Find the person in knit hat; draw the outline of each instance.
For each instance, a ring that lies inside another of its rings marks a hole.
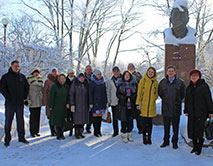
[[[105,112],[106,107],[107,105],[107,101],[106,86],[104,80],[104,79],[100,70],[95,69],[91,77],[91,81],[89,84],[89,106],[91,110],[91,112],[93,116],[94,135],[94,136],[98,137],[102,136],[101,131],[101,126],[102,116]]]
[[[40,124],[40,117],[42,102],[42,97],[43,81],[41,77],[40,76],[40,70],[37,68],[33,68],[35,69],[32,69],[30,74],[27,78],[29,85],[30,85],[29,92],[27,100],[27,104],[25,105],[29,106],[30,114],[30,133],[32,137],[39,136],[40,136],[39,132]]]
[[[185,105],[184,113],[188,118],[188,136],[193,142],[193,148],[191,152],[191,153],[195,153],[196,155],[200,155],[201,153],[204,140],[203,136],[204,130],[204,125],[207,118],[209,117],[213,118],[213,105],[211,92],[209,87],[205,80],[201,78],[201,72],[196,69],[192,69],[189,74],[190,76],[190,80],[191,80],[186,90]]]

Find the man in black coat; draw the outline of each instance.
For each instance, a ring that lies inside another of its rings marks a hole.
[[[30,143],[25,139],[24,121],[23,117],[24,111],[24,100],[27,98],[29,90],[29,85],[26,78],[23,74],[20,73],[20,65],[19,61],[13,61],[10,68],[9,69],[8,73],[4,74],[1,79],[0,84],[0,91],[5,98],[5,142],[4,144],[7,148],[10,144],[11,138],[10,130],[11,132],[11,127],[14,116],[15,112],[16,113],[17,125],[17,127],[19,142],[22,142],[26,144]]]
[[[160,81],[158,89],[158,93],[162,100],[162,111],[164,126],[164,141],[162,145],[160,146],[161,148],[165,147],[169,145],[170,129],[170,124],[172,124],[173,130],[173,134],[172,141],[174,150],[178,148],[177,142],[178,144],[178,138],[179,126],[181,111],[182,102],[184,98],[185,94],[185,89],[186,89],[184,81],[179,78],[176,77],[176,70],[174,66],[168,66],[167,69],[167,77]]]

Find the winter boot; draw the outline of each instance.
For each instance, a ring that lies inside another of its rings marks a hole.
[[[122,140],[124,143],[128,143],[128,139],[127,136],[128,138],[127,133],[123,133],[121,134]]]
[[[79,129],[80,133],[79,134],[81,138],[85,138],[85,135],[83,134],[84,128],[82,127]]]
[[[102,136],[101,129],[101,127],[102,117],[98,117],[98,127],[97,125],[98,129],[98,135],[101,136]]]
[[[198,142],[197,151],[195,153],[196,155],[200,155],[202,150],[203,142],[204,144],[204,139],[202,137],[201,140],[200,138]]]
[[[196,139],[191,140],[193,141],[193,150],[192,148],[191,153],[197,152],[198,146],[198,140]]]
[[[147,127],[147,131],[148,135],[147,140],[147,144],[150,144],[151,146],[152,142],[151,140],[152,128],[152,124],[148,124]]]
[[[61,139],[65,139],[65,137],[63,135],[62,127],[58,126],[56,128],[57,139],[59,140]]]
[[[128,141],[133,142],[134,140],[132,136],[132,133],[127,133],[127,137]]]
[[[56,136],[56,134],[57,136],[56,131],[54,126],[50,124],[50,120],[49,123],[49,125],[51,134],[52,136]]]
[[[75,130],[75,135],[76,139],[80,139],[81,138],[80,135],[80,131],[78,127],[76,125]]]
[[[71,129],[69,135],[70,136],[74,135],[73,134],[73,129]]]
[[[147,142],[146,131],[145,125],[143,123],[142,128],[143,140],[143,144],[145,144],[146,146]]]
[[[93,117],[93,122],[94,132],[94,136],[99,137],[98,124],[99,126],[98,121],[98,117]]]

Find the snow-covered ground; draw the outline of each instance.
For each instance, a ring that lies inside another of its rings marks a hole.
[[[179,147],[177,150],[173,150],[171,145],[163,149],[159,147],[162,142],[163,134],[163,126],[154,126],[152,139],[153,143],[152,145],[142,145],[142,136],[137,133],[136,124],[133,132],[134,142],[128,143],[126,144],[122,142],[120,136],[113,138],[111,136],[112,132],[112,128],[111,124],[102,123],[102,130],[103,136],[99,138],[95,137],[91,134],[87,134],[85,139],[76,140],[74,136],[70,137],[65,132],[66,140],[56,140],[55,137],[50,136],[49,130],[43,108],[42,112],[41,121],[41,137],[31,138],[29,135],[28,120],[29,112],[27,108],[25,109],[26,137],[30,142],[29,146],[21,143],[17,142],[15,127],[17,126],[14,124],[12,132],[13,132],[13,140],[8,148],[4,148],[3,141],[0,145],[0,166],[6,165],[8,166],[19,165],[23,166],[34,165],[44,166],[42,165],[61,166],[74,165],[83,166],[97,165],[104,166],[128,166],[132,165],[137,166],[141,165],[174,166],[196,165],[203,166],[209,166],[213,164],[213,151],[212,147],[207,148],[203,148],[203,151],[199,157],[190,153],[191,149],[179,135]],[[3,98],[0,95],[0,136],[3,136],[4,110]],[[181,131],[186,131],[186,118],[182,115],[181,126]],[[160,103],[158,100],[158,109],[160,109]]]

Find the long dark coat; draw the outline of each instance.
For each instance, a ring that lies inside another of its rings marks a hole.
[[[104,81],[101,81],[101,83],[97,83],[99,82],[97,79],[93,74],[92,76],[92,80],[89,84],[89,104],[93,105],[93,108],[91,109],[95,110],[106,109],[107,101],[106,86]]]
[[[76,78],[73,83],[70,89],[69,95],[70,97],[70,104],[71,106],[75,106],[75,112],[73,114],[73,118],[74,124],[87,124],[89,120],[89,99],[88,92],[89,94],[88,85],[86,82],[81,83],[78,79],[79,78]]]
[[[181,115],[182,105],[182,100],[183,100],[185,96],[185,92],[186,88],[184,81],[182,79],[178,78],[175,77],[175,80],[171,83],[169,82],[168,77],[168,76],[159,82],[158,93],[162,100],[162,115],[168,117],[176,117]]]
[[[132,110],[127,110],[127,98],[125,86],[124,76],[117,81],[117,86],[116,96],[117,96],[119,100],[118,99],[118,104],[119,108],[117,118],[122,121],[126,121],[127,119],[127,111],[131,111],[129,115],[133,117],[136,117],[137,115],[136,105],[137,91],[137,83],[136,78],[131,75],[130,82],[131,95],[130,98]]]
[[[53,110],[50,111],[50,121],[51,125],[56,126],[63,126],[64,124],[64,120],[67,115],[66,103],[67,105],[68,103],[68,99],[69,87],[65,85],[60,85],[60,84],[57,80],[56,83],[52,85],[50,92],[49,101],[49,108]]]
[[[185,108],[184,113],[188,113],[188,137],[192,139],[203,138],[204,126],[204,124],[209,114],[213,114],[213,104],[211,94],[209,87],[202,78],[194,85],[191,81],[190,83],[186,90],[185,104]]]
[[[24,100],[27,98],[29,90],[29,85],[25,76],[19,72],[17,73],[13,72],[11,68],[10,68],[8,72],[2,76],[2,78],[0,82],[0,91],[5,98],[5,104],[13,105],[17,106],[18,105],[24,105]]]

